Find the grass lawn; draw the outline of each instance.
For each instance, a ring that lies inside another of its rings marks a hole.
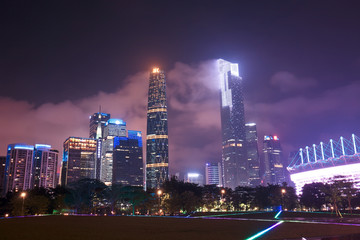
[[[143,240],[148,239],[154,240],[171,239],[178,240],[191,239],[222,240],[234,239],[238,240],[245,239],[270,226],[276,223],[276,221],[261,221],[237,219],[231,220],[213,219],[180,218],[158,217],[152,217],[100,216],[96,217],[78,216],[48,216],[44,217],[14,218],[0,220],[0,240],[20,240],[25,239],[48,240],[64,240],[83,239],[89,240],[102,239],[106,240],[119,239],[125,240],[130,239],[139,239]],[[284,222],[266,234],[261,239],[275,239],[294,238],[316,236],[323,236],[360,233],[360,227],[329,224],[303,223]]]

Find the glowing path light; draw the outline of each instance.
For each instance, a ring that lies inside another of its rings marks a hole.
[[[274,218],[277,219],[282,212],[282,210],[280,210],[275,216]]]
[[[263,235],[272,229],[279,225],[283,223],[285,221],[279,221],[279,222],[262,231],[244,240],[252,240],[257,238]]]

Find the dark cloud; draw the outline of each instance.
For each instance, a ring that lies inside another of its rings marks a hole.
[[[271,84],[278,87],[282,92],[290,92],[297,91],[313,87],[316,87],[318,84],[316,80],[311,78],[299,78],[297,77],[293,74],[289,72],[283,71],[281,71],[274,74],[271,79]]]

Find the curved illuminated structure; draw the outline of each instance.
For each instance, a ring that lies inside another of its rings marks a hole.
[[[297,194],[301,194],[304,185],[316,182],[328,182],[336,176],[342,176],[336,179],[345,179],[354,182],[355,186],[360,189],[360,139],[356,136],[353,133],[351,139],[346,139],[342,137],[337,141],[330,139],[329,143],[320,142],[319,145],[314,144],[310,147],[300,148],[298,152],[295,154],[291,163],[287,169],[290,173],[291,180],[295,183]]]

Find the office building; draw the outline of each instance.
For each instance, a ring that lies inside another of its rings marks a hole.
[[[218,163],[206,163],[205,172],[206,181],[206,185],[214,185],[214,184],[219,187],[222,187],[222,179],[221,168],[221,164],[220,162]]]
[[[101,155],[100,176],[100,180],[107,185],[111,185],[112,182],[113,164],[114,138],[117,137],[126,137],[126,122],[121,119],[109,119],[106,123],[103,131],[103,135]]]
[[[106,123],[110,118],[110,114],[106,113],[98,112],[99,113],[94,113],[93,115],[89,117],[90,121],[89,126],[89,137],[92,138],[96,139],[103,138],[103,137],[102,133]]]
[[[33,187],[54,188],[58,185],[58,177],[57,173],[58,161],[58,157],[59,153],[58,150],[51,149],[51,145],[41,144],[36,144],[34,149],[33,172],[33,180],[32,185]]]
[[[282,183],[286,181],[285,172],[286,170],[283,162],[282,155],[282,151],[279,138],[278,136],[266,135],[264,138],[263,146],[264,162],[264,177],[263,184],[277,184],[281,185]]]
[[[5,193],[9,191],[13,191],[17,192],[18,191],[30,189],[32,186],[32,178],[33,160],[34,146],[23,144],[10,144],[8,146],[6,159],[4,189]]]
[[[168,132],[167,100],[166,99],[166,83],[164,71],[163,71],[158,68],[154,68],[150,74],[149,85],[148,98],[147,121],[146,151],[146,188],[148,189],[161,187],[163,182],[168,179],[169,173],[169,167]]]
[[[62,167],[61,178],[61,185],[64,186],[77,181],[86,178],[95,179],[95,160],[97,141],[94,139],[88,138],[74,137],[70,137],[66,139],[63,145],[64,146]]]
[[[185,176],[185,177],[184,181],[189,183],[193,183],[198,185],[201,186],[204,184],[204,179],[203,175],[202,175],[198,173],[187,173]]]
[[[234,188],[240,185],[245,186],[249,185],[248,164],[245,148],[246,139],[245,128],[244,103],[243,90],[243,81],[239,74],[238,64],[231,63],[222,59],[218,59],[218,64],[220,76],[221,102],[221,117],[222,139],[222,153],[223,175],[223,183],[225,187]]]
[[[248,162],[248,173],[250,186],[255,187],[261,184],[260,175],[260,159],[258,151],[258,140],[256,124],[254,123],[247,123],[246,125],[245,123],[246,135],[246,150],[247,154],[246,154]]]
[[[128,130],[128,137],[115,137],[114,140],[113,167],[112,165],[112,184],[118,184],[136,186],[143,186],[144,181],[143,176],[143,158],[142,139],[142,135],[140,131]]]
[[[89,137],[97,140],[97,146],[95,162],[95,169],[96,167],[95,173],[96,179],[100,180],[101,174],[101,163],[102,151],[104,128],[106,124],[106,123],[110,118],[110,114],[106,113],[102,113],[100,108],[100,110],[98,113],[94,113],[93,115],[88,118],[90,119],[89,126]]]

